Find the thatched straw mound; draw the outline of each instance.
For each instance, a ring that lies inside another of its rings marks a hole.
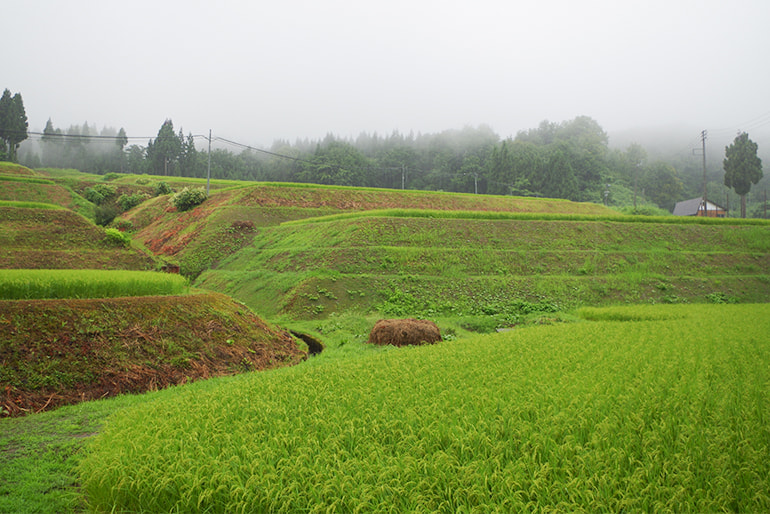
[[[431,344],[442,340],[439,328],[434,322],[426,320],[410,319],[384,319],[378,321],[370,332],[368,342],[372,344],[381,345],[391,345],[398,346]]]

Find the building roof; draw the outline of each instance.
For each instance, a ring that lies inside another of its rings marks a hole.
[[[703,201],[703,197],[699,197],[693,199],[677,202],[672,215],[683,216],[695,216],[700,209]],[[726,211],[724,207],[707,200],[707,211],[721,210]]]
[[[677,202],[673,211],[673,215],[680,216],[692,216],[696,215],[702,204],[703,199],[699,197],[693,199]]]

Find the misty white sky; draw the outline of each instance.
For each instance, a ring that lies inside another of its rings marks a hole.
[[[301,0],[196,2],[191,0],[87,1],[36,0],[3,2],[1,87],[22,94],[31,130],[42,130],[49,116],[58,129],[81,123],[127,129],[128,137],[155,136],[164,120],[172,118],[176,130],[224,137],[252,145],[269,146],[275,139],[321,138],[328,133],[351,138],[361,133],[428,133],[486,123],[503,138],[537,126],[543,119],[558,122],[580,115],[591,116],[611,135],[636,127],[686,126],[725,134],[770,125],[770,0],[539,0],[535,1],[473,0]]]

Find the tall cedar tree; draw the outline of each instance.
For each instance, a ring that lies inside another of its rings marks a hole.
[[[737,136],[732,144],[726,147],[723,165],[725,171],[724,182],[726,186],[734,189],[741,199],[741,217],[746,218],[746,196],[750,190],[752,184],[757,184],[763,175],[761,160],[757,155],[758,145],[749,138],[747,133],[743,132]]]
[[[183,141],[175,134],[172,121],[168,118],[162,125],[154,142],[150,141],[147,147],[147,158],[151,172],[158,174],[167,175],[172,174],[178,159],[182,151]]]
[[[0,139],[3,140],[7,150],[7,158],[12,161],[16,161],[16,152],[18,145],[28,137],[28,122],[21,95],[19,92],[12,96],[10,90],[5,89],[0,100]]]

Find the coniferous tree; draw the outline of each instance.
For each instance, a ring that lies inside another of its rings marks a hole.
[[[12,96],[10,90],[5,89],[0,100],[0,138],[3,142],[6,158],[12,161],[16,161],[16,156],[18,145],[28,137],[28,122],[21,95],[19,92]],[[1,147],[0,152],[4,152]]]
[[[42,163],[45,166],[60,166],[62,155],[62,145],[63,141],[61,129],[56,129],[53,124],[51,118],[49,118],[44,129],[41,139]]]
[[[182,151],[182,142],[174,131],[172,120],[167,119],[161,127],[155,140],[148,143],[147,150],[147,158],[150,172],[156,174],[168,175],[173,172],[176,163]]]
[[[726,147],[723,165],[725,171],[724,184],[728,187],[734,189],[741,199],[741,217],[746,218],[746,196],[750,190],[752,184],[757,184],[763,175],[761,160],[757,155],[758,145],[749,138],[747,133],[743,132],[738,135],[732,144]]]

